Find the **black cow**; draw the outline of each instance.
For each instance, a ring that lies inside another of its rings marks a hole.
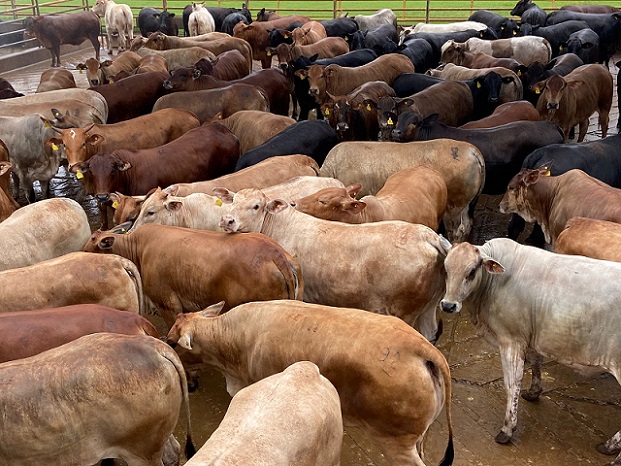
[[[246,24],[250,24],[247,18],[244,14],[238,12],[234,12],[226,16],[222,23],[221,28],[222,32],[226,33],[232,36],[233,34],[233,29],[236,24],[240,22],[244,22]]]
[[[595,14],[579,13],[566,10],[561,10],[549,13],[546,25],[557,24],[571,20],[577,20],[586,22],[589,28],[593,30],[599,37],[599,53],[598,62],[605,63],[608,67],[609,60],[617,51],[621,37],[621,13],[601,14]]]
[[[524,90],[524,98],[536,106],[539,95],[531,90],[531,86],[540,81],[542,81],[554,75],[565,76],[578,67],[583,65],[583,61],[576,55],[572,53],[567,53],[555,58],[546,64],[535,62],[528,66],[520,70],[520,77],[522,81]]]
[[[169,36],[178,36],[178,27],[176,21],[174,20],[175,14],[167,11],[160,11],[154,8],[145,7],[140,10],[137,21],[138,27],[142,36],[147,37],[153,32],[159,31]]]
[[[617,85],[616,83],[617,88],[618,104],[618,108],[621,108],[620,103],[621,105],[621,60],[614,65],[619,69],[617,77]],[[617,126],[618,129],[621,130],[621,115],[618,119]]]
[[[252,149],[244,154],[237,163],[235,171],[254,165],[270,157],[281,155],[303,154],[311,157],[321,166],[330,150],[338,143],[337,133],[328,123],[322,120],[309,120],[295,123],[271,138],[263,144]]]
[[[215,23],[216,31],[223,32],[223,24],[226,17],[232,13],[241,13],[246,19],[246,23],[248,24],[252,23],[252,17],[244,2],[242,5],[242,9],[215,7],[207,7],[207,9],[213,17]],[[182,18],[184,33],[185,36],[189,36],[189,17],[192,12],[192,3],[184,7]]]
[[[470,130],[450,127],[436,121],[438,115],[433,115],[416,121],[408,121],[407,125],[397,123],[397,127],[393,131],[392,139],[403,141],[423,141],[444,138],[468,142],[476,146],[481,152],[485,161],[486,178],[483,193],[493,195],[503,194],[511,178],[518,173],[525,158],[534,150],[552,144],[559,144],[563,142],[563,134],[556,124],[548,121],[518,121],[491,128]]]
[[[547,13],[542,9],[530,0],[518,0],[518,2],[510,13],[513,16],[521,16],[521,21],[520,30],[524,24],[528,24],[538,26],[544,26],[547,18]]]
[[[358,30],[358,25],[352,18],[346,17],[343,17],[334,19],[321,21],[319,22],[325,27],[326,33],[328,37],[341,37],[345,39],[348,34],[352,34]]]
[[[393,88],[397,96],[401,98],[411,96],[433,85],[445,81],[441,78],[435,77],[417,73],[403,73],[394,80],[391,87]]]
[[[535,26],[528,24],[522,25],[520,31],[523,36],[533,35],[545,38],[550,44],[552,52],[552,57],[558,56],[561,51],[561,45],[567,42],[571,34],[586,28],[588,28],[588,24],[583,21],[574,21],[576,20],[543,27]]]
[[[368,30],[365,34],[364,43],[366,48],[374,49],[373,50],[380,55],[391,52],[387,52],[386,45],[393,43],[395,50],[399,39],[396,27],[391,23],[385,23]]]
[[[316,108],[318,118],[324,118],[319,110],[319,106],[314,98],[309,95],[309,85],[307,79],[302,79],[296,72],[296,71],[305,69],[314,64],[325,66],[333,63],[346,67],[354,67],[361,66],[370,62],[377,58],[377,54],[373,50],[367,49],[363,49],[349,52],[336,57],[323,59],[316,59],[316,56],[308,58],[303,56],[298,57],[297,59],[286,64],[285,74],[289,80],[293,80],[295,100],[294,105],[294,114],[295,116],[298,104],[300,108],[299,113],[299,120],[307,120],[309,111]]]
[[[519,28],[515,21],[487,10],[478,10],[469,17],[468,20],[475,21],[485,24],[490,28],[493,29],[499,38],[510,38],[518,34]]]
[[[350,51],[361,50],[366,48],[365,43],[365,36],[366,36],[365,32],[358,30],[353,32],[346,35],[345,40],[349,43]]]
[[[599,36],[591,29],[587,28],[571,34],[566,44],[563,44],[561,48],[561,53],[572,53],[578,56],[582,60],[584,64],[588,64],[597,63],[599,56]]]
[[[621,133],[603,139],[575,144],[555,144],[540,148],[528,155],[522,164],[522,168],[534,169],[544,166],[548,167],[551,175],[556,176],[563,174],[573,169],[579,169],[591,176],[615,188],[621,189]],[[524,228],[525,222],[519,215],[513,215],[509,224],[508,236],[516,241]],[[536,225],[528,240],[532,244],[542,247],[545,242],[540,226]]]

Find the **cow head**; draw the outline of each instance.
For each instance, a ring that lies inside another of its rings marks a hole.
[[[451,247],[446,256],[444,263],[444,267],[447,275],[446,280],[446,289],[445,294],[440,303],[440,308],[444,311],[450,313],[457,313],[461,310],[463,303],[479,286],[484,273],[495,274],[503,273],[505,270],[503,266],[492,258],[482,253],[479,248],[468,243],[464,242]]]
[[[114,211],[113,221],[115,225],[120,225],[126,223],[133,224],[138,216],[142,205],[147,196],[126,196],[118,192],[110,193],[110,200],[112,203],[112,207]]]
[[[511,16],[522,16],[522,15],[527,9],[531,8],[533,4],[532,4],[531,0],[519,0],[515,6],[510,13]]]
[[[201,326],[205,324],[205,319],[210,319],[219,316],[226,303],[222,301],[218,303],[210,306],[199,312],[178,314],[174,323],[167,335],[167,343],[174,348],[179,354],[184,362],[183,352],[188,352],[196,354],[207,354],[206,352],[202,352],[200,346],[200,338],[195,338]]]
[[[452,63],[460,65],[463,58],[463,54],[466,49],[465,44],[457,42],[453,40],[449,40],[441,46],[441,63]]]
[[[105,252],[111,252],[113,246],[116,240],[116,234],[106,231],[98,230],[93,233],[87,241],[82,250],[82,251],[87,252],[98,253]]]
[[[101,67],[101,63],[97,59],[93,58],[88,58],[84,63],[80,63],[75,67],[81,72],[85,70],[86,72],[88,82],[92,86],[96,86],[101,85],[107,83],[104,73]]]
[[[315,193],[295,201],[293,207],[297,210],[321,219],[347,222],[348,223],[360,223],[360,220],[354,219],[368,206],[365,202],[355,199],[363,186],[358,183],[344,188],[325,188]]]
[[[276,28],[276,29],[267,30],[269,39],[268,41],[270,47],[276,47],[280,44],[286,43],[287,44],[292,44],[294,41],[291,31],[284,29],[280,29]]]
[[[408,111],[400,112],[397,123],[391,132],[390,135],[391,140],[399,142],[404,142],[417,140],[418,138],[419,129],[424,126],[427,121],[422,116],[416,106],[412,105]],[[435,118],[437,118],[437,114],[434,114]]]
[[[319,65],[311,65],[305,74],[309,81],[309,95],[313,96],[319,104],[325,95],[327,83],[326,82],[328,72],[327,71],[328,66],[325,68]]]
[[[149,35],[148,39],[146,41],[143,46],[146,48],[157,50],[166,50],[168,47],[168,36],[163,33],[159,31],[156,31]]]
[[[164,10],[161,14],[153,14],[155,15],[159,25],[158,30],[164,34],[171,36],[178,36],[178,28],[174,20],[175,14]]]
[[[168,225],[173,225],[177,224],[177,216],[174,214],[178,213],[183,206],[184,198],[176,197],[172,196],[165,192],[161,188],[157,188],[149,193],[144,199],[141,204],[140,210],[135,220],[132,230],[134,230],[144,223],[154,223]]]
[[[105,140],[104,136],[96,133],[88,135],[87,133],[95,126],[92,124],[83,128],[60,129],[52,128],[60,134],[60,138],[51,138],[46,141],[46,145],[63,146],[70,167],[79,162],[85,161],[97,152]]]
[[[93,6],[91,10],[96,14],[101,17],[105,15],[107,6],[107,0],[97,0]]]
[[[560,108],[561,100],[563,96],[563,92],[567,85],[562,76],[555,75],[530,87],[537,94],[541,94],[538,102],[537,109],[541,112],[547,113],[548,117],[551,117]]]
[[[203,75],[201,69],[193,67],[187,67],[185,68],[180,68],[171,72],[170,77],[163,82],[163,87],[168,90],[175,91],[183,91],[194,90],[194,81],[199,79]]]
[[[120,159],[120,158],[114,154],[94,154],[88,161],[76,163],[69,169],[79,179],[83,178],[85,173],[89,172],[92,182],[95,195],[98,202],[106,202],[110,200],[110,193],[122,189],[123,185],[124,172],[132,168],[132,163]]]
[[[269,214],[278,214],[290,207],[284,200],[269,200],[260,190],[251,188],[241,190],[237,193],[233,193],[223,188],[214,188],[213,193],[222,199],[223,203],[232,204],[228,214],[222,216],[219,227],[228,233],[245,232],[261,232],[265,218]]]
[[[536,221],[531,198],[529,195],[532,191],[531,187],[536,184],[544,177],[550,176],[549,167],[545,166],[537,169],[523,169],[516,175],[511,180],[499,206],[500,213],[514,213],[518,214],[527,221],[532,222]]]

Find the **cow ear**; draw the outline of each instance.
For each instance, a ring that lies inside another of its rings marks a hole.
[[[521,77],[527,73],[528,69],[529,68],[523,65],[519,65],[516,69],[516,75],[517,73],[518,77]]]
[[[299,78],[303,80],[308,76],[308,74],[307,70],[301,69],[294,72],[294,74]]]
[[[318,53],[316,54],[315,54],[309,57],[309,59],[311,62],[315,62],[317,59],[319,55]]]
[[[233,202],[234,194],[236,194],[232,192],[225,188],[221,187],[217,187],[212,189],[213,194],[221,199],[223,203],[230,204]]]
[[[118,204],[121,200],[121,198],[118,192],[114,192],[116,193],[110,193],[109,196],[110,199],[113,203],[113,205],[116,201]]]
[[[414,100],[410,98],[404,98],[398,102],[398,106],[401,110],[404,107],[410,107],[414,104]]]
[[[129,170],[131,167],[132,169],[132,164],[130,162],[126,161],[120,161],[122,162],[117,162],[115,165],[115,169],[116,167],[118,171],[123,172]]]
[[[183,202],[181,201],[174,201],[168,200],[164,205],[167,210],[171,211],[175,211],[179,210],[183,206]]]
[[[61,145],[63,144],[62,139],[56,138],[48,138],[44,143],[45,147],[50,149],[54,151],[58,150]]]
[[[173,18],[174,16],[175,18],[175,13],[169,13],[169,17]]]
[[[4,175],[7,171],[11,169],[12,165],[10,162],[0,162],[0,176]]]
[[[367,111],[371,111],[373,109],[377,109],[377,103],[371,99],[364,99],[363,102],[363,104],[365,108]]]
[[[182,334],[180,336],[177,342],[178,345],[183,348],[191,352],[192,348],[191,344],[192,336],[190,332],[189,329]]]
[[[434,113],[422,119],[421,124],[421,126],[425,126],[435,122],[438,120],[439,114],[435,113]]]
[[[353,200],[344,203],[344,210],[345,210],[350,213],[357,214],[363,211],[367,206],[367,204],[363,201],[357,200]]]
[[[211,305],[200,312],[200,315],[207,318],[219,316],[225,305],[225,301],[220,301],[219,303]]]
[[[98,248],[101,250],[110,250],[113,246],[115,241],[115,237],[113,236],[102,236],[98,241]]]
[[[81,70],[86,70],[87,68],[85,64],[83,63],[78,63],[80,64],[76,65],[76,69]]]
[[[267,204],[266,208],[267,212],[274,214],[281,212],[287,208],[288,207],[288,203],[283,200],[279,199],[274,199],[276,200],[272,200]]]
[[[541,174],[541,170],[530,170],[523,179],[525,186],[529,186],[533,185],[537,183]]]
[[[360,183],[356,183],[351,185],[347,186],[346,190],[349,196],[353,198],[356,198],[362,188],[362,186]]]
[[[505,268],[498,262],[491,258],[488,258],[488,257],[483,259],[483,264],[484,268],[488,273],[493,274],[500,274],[504,272],[505,272]]]
[[[90,168],[87,162],[78,162],[70,167],[69,171],[77,175],[78,173],[82,174],[80,173],[88,172]]]

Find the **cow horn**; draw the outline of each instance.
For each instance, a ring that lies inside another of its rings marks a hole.
[[[92,129],[94,127],[95,123],[93,123],[88,126],[84,128],[84,132],[86,133]]]

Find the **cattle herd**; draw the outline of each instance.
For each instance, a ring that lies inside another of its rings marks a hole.
[[[249,9],[208,8],[196,2],[183,11],[183,38],[172,13],[144,7],[134,21],[130,7],[110,0],[97,0],[91,11],[25,19],[25,26],[52,54],[52,68],[42,74],[36,94],[24,96],[0,78],[0,387],[0,464],[37,466],[43,463],[82,466],[122,458],[130,466],[178,465],[182,447],[172,433],[183,412],[187,464],[339,465],[343,425],[359,427],[393,465],[424,465],[423,440],[430,425],[444,410],[449,437],[441,466],[454,463],[450,369],[436,342],[443,337],[440,313],[464,313],[501,353],[507,411],[495,442],[508,443],[515,430],[525,362],[531,363],[532,383],[521,397],[534,402],[542,392],[541,365],[544,357],[576,368],[611,374],[621,384],[621,331],[615,303],[621,304],[621,135],[608,136],[614,84],[608,65],[621,43],[621,12],[606,6],[569,6],[548,14],[529,0],[520,0],[511,13],[519,22],[481,9],[464,22],[398,27],[392,10],[324,21],[261,10],[253,22]],[[205,366],[223,373],[232,402],[219,428],[197,453],[193,443],[188,394]],[[93,233],[83,209],[73,198],[51,198],[34,202],[33,182],[46,194],[49,182],[63,163],[99,205],[101,228]],[[503,195],[499,210],[513,215],[504,237],[476,246],[468,242],[479,195]],[[73,74],[60,66],[60,44],[92,42],[96,56],[79,65],[91,88],[78,88]],[[596,448],[621,466],[621,430]],[[583,143],[592,114],[597,111],[603,139]],[[100,62],[99,16],[105,20],[109,59]],[[160,314],[169,334],[162,336],[144,316]],[[527,222],[535,222],[528,246],[516,242]]]

